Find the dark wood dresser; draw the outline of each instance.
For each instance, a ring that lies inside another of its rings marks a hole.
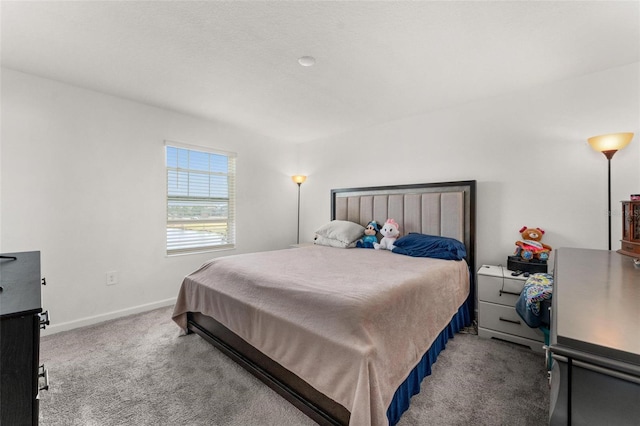
[[[640,422],[640,268],[635,267],[632,258],[613,251],[561,248],[556,251],[551,334],[549,349],[553,359],[551,375],[550,425],[593,425],[638,426]]]
[[[40,252],[22,252],[0,254],[0,425],[5,426],[37,425],[39,413],[38,396],[39,391],[48,387],[46,370],[39,363],[39,351],[40,329],[48,324],[48,313],[42,314],[41,295]],[[40,388],[40,377],[44,377],[44,386]]]
[[[640,257],[640,201],[622,201],[622,211],[623,215],[622,228],[621,248],[618,252],[629,256]]]

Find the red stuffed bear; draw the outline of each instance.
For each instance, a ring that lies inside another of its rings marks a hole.
[[[519,230],[523,240],[515,243],[517,247],[514,254],[521,257],[522,259],[527,260],[537,259],[545,261],[549,259],[549,253],[552,251],[552,247],[542,243],[540,241],[545,232],[539,228],[528,228],[525,226]]]

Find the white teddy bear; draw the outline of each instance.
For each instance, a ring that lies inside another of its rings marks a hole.
[[[399,230],[399,225],[392,219],[388,219],[385,223],[380,232],[383,236],[380,243],[374,243],[374,250],[382,249],[393,250],[395,241],[400,233]]]

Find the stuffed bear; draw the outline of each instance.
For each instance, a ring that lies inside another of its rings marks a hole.
[[[517,247],[515,251],[514,255],[519,256],[525,260],[537,259],[543,261],[548,260],[549,254],[552,250],[552,247],[542,243],[540,241],[545,232],[539,228],[529,228],[524,225],[519,231],[523,240],[515,242]]]
[[[399,225],[392,219],[388,219],[383,226],[380,232],[383,236],[379,244],[378,243],[374,244],[374,249],[386,249],[391,251],[395,247],[394,244],[400,234],[399,229]]]
[[[374,248],[374,244],[378,244],[377,233],[381,229],[375,220],[368,223],[364,231],[365,236],[361,240],[357,240],[356,247],[361,248]]]

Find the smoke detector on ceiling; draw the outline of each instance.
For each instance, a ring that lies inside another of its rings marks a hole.
[[[303,56],[299,58],[298,61],[300,65],[306,67],[313,66],[315,63],[315,58],[311,56]]]

